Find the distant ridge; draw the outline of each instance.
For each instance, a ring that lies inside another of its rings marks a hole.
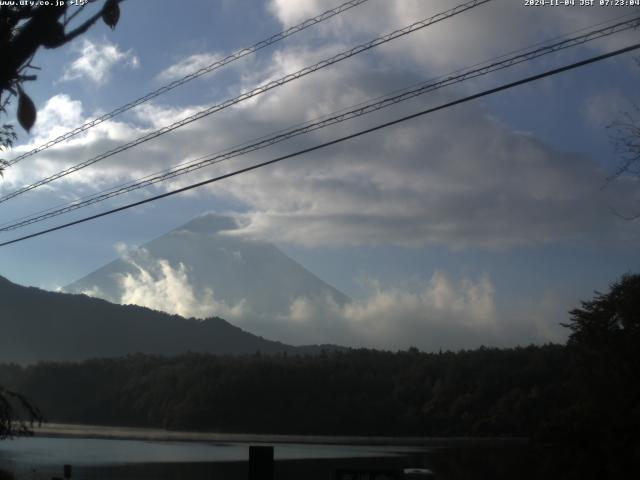
[[[38,361],[76,361],[92,358],[124,356],[138,352],[171,356],[187,352],[207,352],[216,354],[293,353],[315,353],[323,350],[323,346],[297,347],[259,337],[234,326],[220,318],[209,318],[205,320],[188,319],[133,305],[116,305],[103,300],[81,295],[45,291],[37,288],[19,286],[0,276],[0,362],[32,363]],[[325,346],[331,350],[337,347]]]

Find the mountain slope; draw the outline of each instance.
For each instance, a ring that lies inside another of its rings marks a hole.
[[[349,298],[317,277],[269,243],[245,239],[232,233],[237,227],[234,220],[228,217],[210,214],[198,218],[148,243],[65,287],[65,291],[73,293],[86,293],[118,303],[136,303],[189,316],[217,315],[234,320],[250,320],[248,324],[261,326],[258,321],[268,322],[287,315],[293,302],[298,299],[329,301],[342,306]],[[179,287],[195,298],[191,305],[182,306],[168,300],[172,293],[167,286],[171,281],[174,288]],[[169,283],[167,271],[173,275]]]
[[[0,362],[16,362],[25,363],[43,360],[78,360],[90,358],[120,356],[139,352],[156,354],[171,355],[192,351],[226,354],[254,353],[258,350],[265,353],[311,351],[267,340],[244,331],[219,318],[211,318],[204,321],[184,318],[132,305],[122,306],[87,296],[44,291],[33,287],[21,287],[0,276]]]

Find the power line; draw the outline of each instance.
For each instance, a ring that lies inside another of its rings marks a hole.
[[[640,16],[632,19],[596,30],[549,45],[519,54],[499,61],[455,75],[448,76],[439,81],[428,81],[403,90],[398,94],[381,97],[362,103],[349,109],[345,109],[315,121],[306,122],[300,126],[282,130],[272,137],[265,136],[252,143],[245,143],[218,153],[207,155],[155,174],[149,175],[135,181],[126,183],[66,204],[61,206],[52,208],[0,225],[0,232],[14,230],[122,195],[169,179],[174,178],[229,159],[250,153],[298,136],[368,114],[433,91],[491,73],[556,52],[637,27],[640,23]]]
[[[419,117],[509,89],[600,61],[632,51],[640,49],[640,42],[636,44],[607,53],[528,77],[468,96],[406,116],[345,136],[311,147],[267,161],[244,168],[165,193],[90,216],[0,243],[0,247],[9,245],[109,215],[203,186],[282,161],[331,146],[349,140]]]
[[[7,162],[7,166],[13,165],[26,158],[36,154],[102,123],[171,90],[253,53],[274,44],[310,27],[316,25],[370,0],[351,0],[312,18],[307,19],[300,23],[288,29],[276,34],[249,47],[243,48],[211,64],[171,82],[143,96],[94,119],[43,144]]]
[[[132,141],[117,147],[22,188],[0,197],[0,204],[15,197],[82,169],[121,152],[153,139],[224,109],[322,69],[398,38],[412,33],[486,3],[493,0],[472,0],[446,11],[404,27],[338,54],[315,64],[267,83],[241,95],[212,106],[174,123],[149,133]]]
[[[520,54],[505,58],[501,55],[502,60],[455,75],[445,76],[439,81],[427,81],[400,91],[395,95],[391,94],[371,100],[326,116],[315,121],[306,122],[300,126],[283,130],[272,136],[264,136],[251,143],[245,143],[214,154],[206,155],[161,172],[149,175],[137,180],[120,185],[69,203],[32,214],[0,225],[0,232],[6,232],[27,226],[137,190],[179,176],[222,162],[226,160],[259,150],[295,137],[380,110],[430,92],[500,70],[572,47],[634,28],[640,26],[640,16],[602,28],[543,47],[526,51]]]

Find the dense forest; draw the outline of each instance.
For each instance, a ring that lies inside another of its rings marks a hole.
[[[426,354],[413,349],[396,353],[366,350],[335,352],[313,356],[276,355],[220,356],[193,353],[171,358],[135,354],[125,358],[92,360],[79,363],[42,363],[26,367],[7,365],[0,366],[0,382],[24,394],[39,406],[48,421],[110,425],[146,426],[173,429],[265,433],[453,436],[529,436],[538,444],[559,443],[569,454],[559,454],[555,446],[549,451],[575,459],[577,451],[587,460],[598,459],[597,466],[612,465],[618,469],[637,452],[638,413],[630,410],[632,400],[619,391],[599,397],[584,393],[592,386],[582,383],[578,360],[569,346],[551,345],[511,349],[478,349],[473,351]],[[553,461],[567,464],[565,457]]]
[[[462,435],[529,435],[542,432],[559,421],[576,400],[568,371],[569,359],[566,347],[550,346],[507,350],[482,349],[466,352],[434,354],[421,353],[414,349],[396,353],[367,350],[328,353],[314,356],[257,355],[234,357],[192,353],[171,358],[139,354],[115,359],[99,359],[76,363],[41,363],[27,367],[0,365],[0,383],[22,393],[36,404],[49,421],[111,425],[130,425],[187,430],[314,434]]]

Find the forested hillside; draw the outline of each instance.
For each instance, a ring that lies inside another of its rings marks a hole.
[[[37,288],[19,286],[0,276],[0,362],[15,362],[24,363],[42,360],[80,360],[99,357],[112,357],[141,352],[151,354],[175,355],[192,351],[226,354],[293,352],[317,351],[315,347],[298,348],[275,341],[271,341],[242,330],[219,318],[210,318],[206,320],[186,319],[182,317],[132,305],[117,305],[88,296],[45,291]]]

